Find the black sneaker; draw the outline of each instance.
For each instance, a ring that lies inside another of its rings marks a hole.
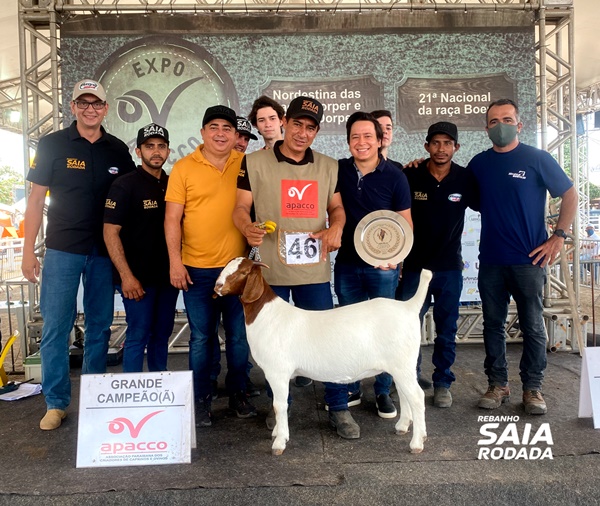
[[[248,379],[246,385],[246,393],[248,397],[253,397],[260,396],[261,393],[261,389],[254,384],[250,379]]]
[[[376,403],[378,414],[381,418],[393,418],[397,416],[397,411],[395,406],[391,398],[388,394],[381,394],[376,397]]]
[[[242,391],[230,396],[229,399],[229,408],[236,412],[237,418],[248,418],[253,417],[257,415],[256,408],[248,401],[246,393]]]
[[[211,397],[213,401],[218,399],[218,381],[216,380],[211,380]]]
[[[352,393],[348,392],[348,399],[347,408],[351,407],[356,406],[361,404],[362,393],[360,390],[354,393]],[[329,408],[328,404],[325,404],[325,410],[329,412]]]
[[[294,383],[296,387],[306,387],[312,384],[313,380],[309,378],[301,376],[297,376],[295,379]]]
[[[206,402],[201,400],[197,400],[196,403],[195,417],[196,427],[208,427],[212,426],[213,420],[213,415],[211,410],[211,406],[210,402]]]

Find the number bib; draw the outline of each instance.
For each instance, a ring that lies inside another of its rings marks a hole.
[[[278,247],[280,259],[285,265],[297,265],[318,264],[320,259],[321,251],[321,240],[309,236],[310,232],[301,232],[279,231],[279,243]]]

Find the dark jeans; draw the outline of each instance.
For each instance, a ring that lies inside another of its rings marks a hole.
[[[189,347],[189,363],[194,379],[194,388],[196,399],[206,400],[210,402],[211,394],[210,376],[212,360],[212,342],[218,323],[219,314],[222,313],[226,337],[226,356],[228,369],[225,383],[229,395],[246,390],[246,367],[248,359],[248,344],[246,335],[243,311],[239,297],[235,295],[213,298],[215,282],[223,268],[195,268],[186,266],[193,284],[188,285],[188,291],[183,292],[184,300],[191,332]]]
[[[398,270],[383,270],[368,266],[359,266],[336,262],[334,272],[334,288],[341,306],[352,304],[379,297],[393,299],[398,282]],[[389,394],[393,379],[390,374],[384,372],[376,376],[374,385],[375,395]],[[348,385],[348,392],[355,393],[360,390],[360,381]],[[347,396],[345,402],[347,403]]]
[[[289,303],[291,297],[296,307],[307,310],[324,310],[333,309],[333,301],[331,293],[330,282],[325,283],[291,286],[276,285],[271,287],[277,295]],[[330,405],[330,410],[334,411],[348,408],[339,407],[339,403],[331,405],[327,399],[339,399],[343,398],[347,405],[347,385],[342,385],[328,382],[324,382],[325,390],[325,402]],[[267,382],[267,394],[272,398],[272,390]],[[288,402],[291,402],[291,396],[288,396]]]
[[[167,370],[168,346],[168,341],[173,331],[176,305],[179,291],[171,285],[163,286],[144,286],[145,296],[139,301],[122,297],[126,315],[127,328],[123,359],[123,372],[143,372],[144,352],[147,347],[147,365],[150,372]],[[121,286],[117,286],[117,290],[122,294]]]
[[[520,365],[520,375],[524,390],[540,390],[546,366],[546,335],[543,317],[543,288],[546,281],[545,269],[532,265],[488,265],[482,264],[479,271],[478,285],[482,301],[484,324],[484,339],[486,354],[484,368],[490,386],[506,386],[508,382],[508,374],[506,356],[505,327],[510,299],[511,295],[516,303],[520,328],[523,334],[523,349]]]
[[[432,360],[434,367],[433,379],[434,387],[442,387],[449,388],[455,380],[455,376],[451,370],[456,354],[456,338],[459,302],[463,284],[462,271],[456,270],[452,271],[440,271],[434,272],[423,307],[420,312],[421,324],[429,308],[433,304],[433,316],[436,332]],[[416,292],[420,278],[420,271],[406,271],[402,272],[402,278],[399,288],[399,300],[409,300]],[[420,372],[421,353],[419,354],[418,374]]]

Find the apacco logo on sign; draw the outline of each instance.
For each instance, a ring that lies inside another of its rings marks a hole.
[[[110,442],[102,443],[100,449],[100,453],[105,455],[110,454],[115,455],[119,454],[162,453],[166,452],[168,448],[168,443],[164,441],[126,441],[122,442]],[[143,418],[136,424],[127,418],[122,417],[116,418],[108,423],[108,430],[113,434],[119,434],[128,429],[131,438],[137,439],[142,429],[151,418],[163,412],[163,410],[150,413]]]

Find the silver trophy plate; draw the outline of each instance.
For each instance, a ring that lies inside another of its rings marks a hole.
[[[354,244],[359,255],[364,261],[373,266],[387,266],[387,264],[398,264],[409,254],[413,244],[413,232],[407,221],[396,212],[387,210],[380,210],[369,213],[357,225],[354,235]]]

